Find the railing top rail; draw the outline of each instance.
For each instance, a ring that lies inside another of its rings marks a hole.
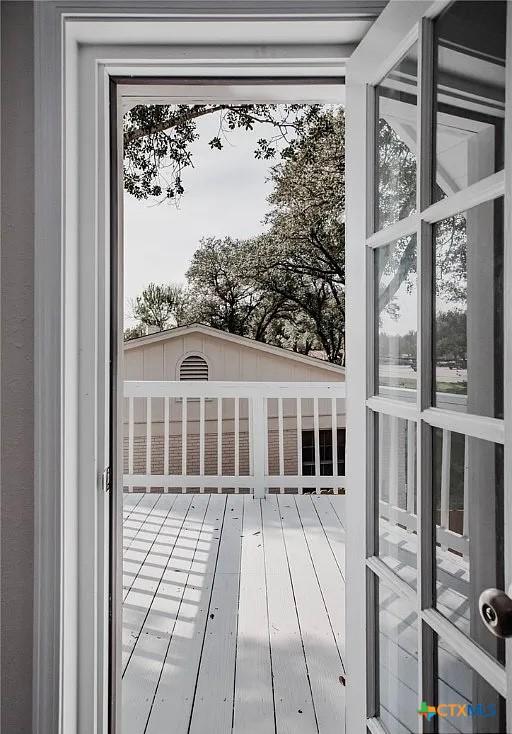
[[[184,398],[219,398],[233,398],[237,397],[248,398],[256,397],[277,398],[345,398],[346,394],[345,383],[317,382],[296,382],[202,381],[139,381],[125,380],[124,385],[124,397],[129,398],[157,398],[161,397]]]

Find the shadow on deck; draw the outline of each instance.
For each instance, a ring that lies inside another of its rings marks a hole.
[[[232,731],[241,734],[303,733],[338,734],[344,731],[345,690],[344,685],[344,496],[272,495],[261,501],[246,495],[215,495],[125,494],[124,513],[123,702],[123,734],[159,734],[172,728],[173,734],[225,734]]]

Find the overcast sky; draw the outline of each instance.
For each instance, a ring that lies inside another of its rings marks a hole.
[[[126,193],[124,199],[125,291],[125,316],[130,324],[130,302],[149,283],[183,282],[193,254],[201,238],[207,236],[245,238],[263,231],[262,219],[268,207],[266,198],[271,189],[267,181],[271,162],[256,160],[253,154],[258,139],[269,134],[269,126],[259,125],[252,132],[242,131],[231,132],[223,150],[209,150],[208,141],[218,133],[219,115],[211,115],[198,120],[197,128],[200,138],[191,146],[195,168],[186,169],[183,177],[185,192],[178,206],[167,202],[157,205],[152,201],[139,201]]]

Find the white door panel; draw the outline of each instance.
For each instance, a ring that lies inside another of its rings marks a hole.
[[[512,601],[481,593],[493,588],[506,592],[512,580],[512,380],[512,271],[510,210],[511,146],[510,100],[505,105],[505,89],[511,89],[512,8],[506,3],[391,2],[357,49],[347,69],[347,482],[350,489],[347,500],[347,730],[353,732],[512,732],[510,642],[493,634],[499,622],[512,632]]]

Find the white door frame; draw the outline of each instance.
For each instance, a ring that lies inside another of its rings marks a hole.
[[[505,539],[505,591],[512,581],[512,407],[512,388],[510,380],[505,379],[505,421],[461,414],[449,415],[431,406],[431,388],[428,377],[422,381],[422,349],[428,353],[429,343],[418,344],[418,397],[416,403],[400,403],[374,395],[373,299],[362,297],[362,283],[370,295],[373,291],[373,249],[404,235],[416,232],[418,244],[418,281],[428,282],[430,276],[427,253],[430,243],[425,226],[484,201],[505,194],[505,314],[512,314],[512,131],[507,127],[505,172],[497,173],[425,209],[421,199],[428,178],[418,181],[420,215],[415,214],[377,233],[373,233],[370,194],[373,188],[372,132],[374,122],[373,87],[380,82],[421,35],[430,32],[430,21],[448,4],[443,0],[436,2],[392,0],[358,47],[347,67],[346,116],[348,146],[346,155],[347,209],[347,454],[361,459],[347,464],[347,485],[361,490],[349,492],[347,499],[347,526],[358,530],[347,543],[347,606],[346,613],[348,678],[356,695],[347,695],[347,730],[354,734],[383,731],[379,721],[371,718],[377,677],[372,669],[371,653],[376,643],[372,636],[373,584],[370,580],[375,574],[416,607],[419,624],[425,623],[440,636],[453,642],[467,663],[471,665],[503,695],[507,693],[508,721],[512,721],[512,669],[509,661],[506,671],[468,641],[466,637],[431,607],[431,569],[428,549],[431,518],[429,498],[421,495],[422,475],[418,472],[418,524],[424,532],[423,541],[418,549],[418,595],[387,568],[373,553],[375,527],[373,494],[374,458],[372,415],[379,412],[416,421],[418,426],[434,426],[463,432],[487,440],[505,444]],[[420,84],[427,82],[431,60],[426,49],[419,59],[418,79]],[[430,319],[430,302],[419,294],[418,309],[418,332],[422,319]],[[505,365],[512,365],[512,328],[505,326]],[[430,698],[426,671],[419,669],[418,688],[424,699]],[[512,13],[508,10],[508,69],[512,68]],[[429,655],[429,636],[418,634],[419,655]],[[507,82],[507,117],[511,116],[512,76],[509,70]],[[418,466],[425,436],[420,427],[417,432]],[[430,124],[427,114],[421,115],[418,103],[418,130]],[[507,640],[507,660],[512,658],[512,641]],[[422,732],[424,719],[417,724]],[[425,157],[425,149],[416,155]]]
[[[101,5],[85,0],[51,0],[35,4],[36,198],[35,225],[36,288],[35,299],[36,362],[35,381],[36,419],[36,583],[35,600],[34,731],[38,734],[107,734],[108,544],[108,499],[101,478],[108,459],[108,445],[110,196],[108,100],[109,76],[216,77],[342,77],[352,48],[327,42],[329,27],[349,11],[362,18],[383,7],[379,0],[370,3],[315,0],[314,7],[306,0],[234,0],[230,3],[192,0],[104,0]],[[212,15],[216,9],[215,32],[216,45],[212,45]]]

